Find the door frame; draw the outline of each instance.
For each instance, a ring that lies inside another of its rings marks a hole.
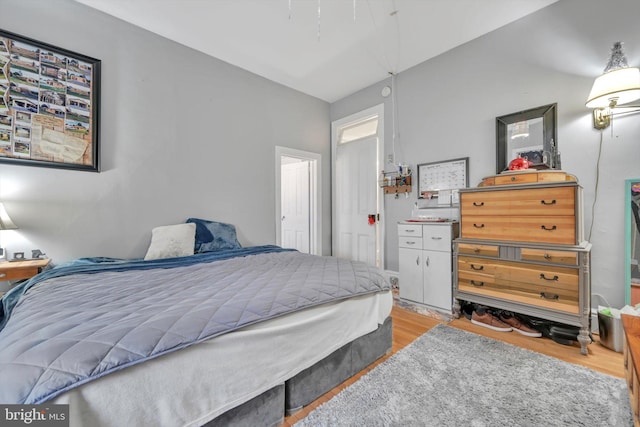
[[[332,121],[331,126],[331,184],[332,206],[332,218],[337,218],[336,206],[336,166],[338,133],[340,129],[348,125],[376,116],[378,117],[377,148],[377,170],[383,170],[384,164],[384,104],[378,104],[378,105],[336,120]],[[380,219],[377,221],[376,238],[376,260],[379,268],[384,270],[385,262],[384,256],[385,250],[385,234],[384,197],[383,191],[376,181],[377,193],[377,213]],[[338,242],[336,235],[336,221],[332,220],[332,254],[336,252],[335,247]]]
[[[282,245],[281,208],[281,195],[282,191],[281,184],[281,175],[282,157],[290,157],[308,161],[310,166],[310,175],[309,179],[310,185],[310,207],[309,211],[310,219],[310,233],[309,240],[310,254],[318,255],[322,255],[322,194],[321,187],[322,179],[321,172],[322,174],[321,154],[282,146],[275,146],[275,214],[276,244]]]

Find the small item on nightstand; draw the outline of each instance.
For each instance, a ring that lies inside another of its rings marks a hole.
[[[13,259],[16,260],[24,260],[24,252],[15,252],[13,255]]]
[[[32,249],[32,259],[38,259],[42,256],[46,255],[45,253],[41,252],[42,251],[38,249],[34,249],[33,251]]]

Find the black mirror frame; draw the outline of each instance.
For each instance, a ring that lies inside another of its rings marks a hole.
[[[507,125],[518,122],[543,117],[543,151],[549,154],[542,164],[533,166],[538,169],[554,169],[558,167],[553,154],[557,152],[557,103],[551,104],[506,115],[498,117],[496,117],[496,173],[498,174],[508,169],[510,159],[507,157]]]

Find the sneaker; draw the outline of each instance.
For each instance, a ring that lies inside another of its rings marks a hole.
[[[512,327],[486,311],[482,314],[479,314],[476,310],[472,314],[471,322],[474,324],[492,329],[493,330],[503,332],[508,332],[512,331]]]
[[[461,309],[461,313],[469,320],[471,320],[473,311],[474,311],[474,305],[470,303],[466,303],[462,305]]]
[[[511,326],[513,330],[523,335],[531,337],[541,337],[542,333],[528,326],[521,321],[516,317],[507,315],[502,312],[499,317],[502,322]]]

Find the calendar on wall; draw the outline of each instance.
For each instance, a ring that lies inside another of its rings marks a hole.
[[[419,164],[417,165],[418,179],[418,198],[428,198],[433,193],[446,190],[455,190],[468,187],[468,169],[469,157]]]

